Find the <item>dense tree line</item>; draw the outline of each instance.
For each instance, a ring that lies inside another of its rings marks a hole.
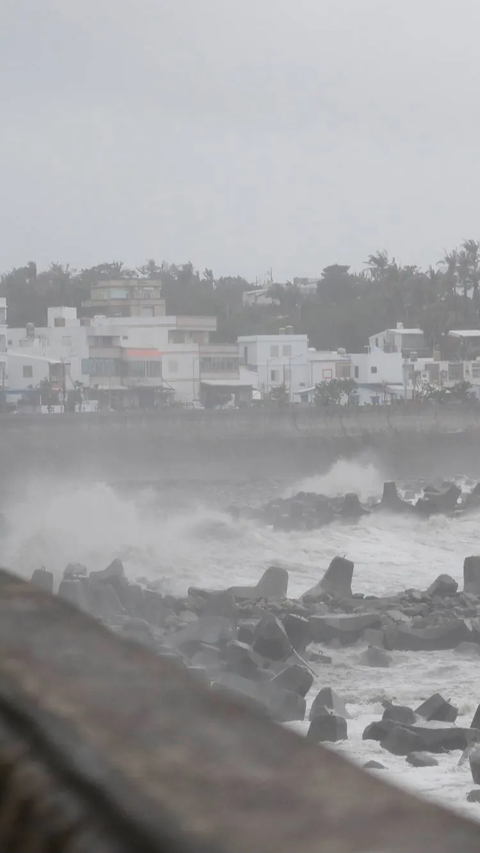
[[[329,265],[323,270],[316,293],[307,295],[291,283],[286,286],[274,283],[269,288],[274,305],[245,307],[242,298],[244,291],[252,289],[252,285],[240,276],[214,278],[213,270],[205,269],[202,274],[190,263],[175,265],[150,260],[139,268],[129,269],[120,262],[106,263],[78,271],[57,263],[40,272],[33,261],[3,274],[0,280],[0,295],[8,298],[9,326],[22,327],[29,321],[40,327],[46,324],[47,307],[59,305],[75,306],[81,315],[81,304],[89,298],[91,284],[103,280],[135,277],[160,280],[168,314],[213,315],[218,317],[217,341],[231,342],[243,334],[276,333],[281,326],[292,325],[296,332],[308,333],[311,346],[323,349],[345,348],[350,351],[362,351],[369,336],[402,321],[405,326],[423,328],[430,343],[440,345],[446,333],[455,328],[480,328],[480,242],[469,239],[424,271],[413,265],[400,265],[384,251],[378,251],[368,257],[362,270],[357,272],[342,264]]]

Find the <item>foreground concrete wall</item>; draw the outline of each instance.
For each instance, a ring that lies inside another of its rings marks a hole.
[[[0,475],[5,479],[49,472],[56,474],[116,481],[178,478],[229,479],[268,478],[277,479],[324,470],[340,457],[372,452],[372,461],[379,460],[387,473],[419,475],[436,472],[448,477],[458,472],[480,477],[480,410],[467,408],[429,406],[424,408],[405,407],[368,410],[357,409],[269,411],[264,409],[237,411],[185,411],[168,410],[152,414],[139,413],[100,415],[4,416],[0,418]]]

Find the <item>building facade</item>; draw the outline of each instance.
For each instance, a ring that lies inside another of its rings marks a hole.
[[[289,400],[293,403],[297,392],[306,386],[307,380],[307,369],[308,335],[297,335],[286,331],[275,335],[264,335],[244,336],[238,337],[238,347],[242,364],[250,371],[256,374],[258,378],[257,388],[264,397],[280,386],[285,387]]]

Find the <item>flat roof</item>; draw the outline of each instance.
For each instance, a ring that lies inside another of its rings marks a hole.
[[[418,328],[390,328],[385,331],[396,333],[402,335],[406,334],[411,335],[415,334],[420,335],[424,334],[423,330]],[[376,337],[375,335],[370,337]]]
[[[448,332],[449,336],[460,338],[473,337],[480,337],[480,329],[474,329],[472,330],[455,330]]]
[[[201,384],[209,386],[224,387],[252,387],[254,383],[238,379],[233,379],[229,380],[225,379],[220,379],[206,380],[200,379]]]

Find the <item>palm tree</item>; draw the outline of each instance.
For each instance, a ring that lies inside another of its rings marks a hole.
[[[467,239],[462,244],[462,248],[466,254],[469,267],[469,277],[473,292],[472,295],[472,306],[475,314],[478,315],[479,280],[480,282],[480,243],[472,239]]]
[[[458,262],[458,254],[457,250],[452,250],[450,253],[445,251],[443,258],[439,260],[437,265],[441,265],[446,267],[445,278],[445,282],[447,291],[447,295],[453,307],[455,319],[455,322],[458,322],[458,298],[457,284]]]
[[[372,278],[377,280],[382,277],[382,276],[391,264],[387,250],[382,250],[368,256],[367,260],[364,262],[367,267]],[[395,263],[394,258],[392,263]]]

